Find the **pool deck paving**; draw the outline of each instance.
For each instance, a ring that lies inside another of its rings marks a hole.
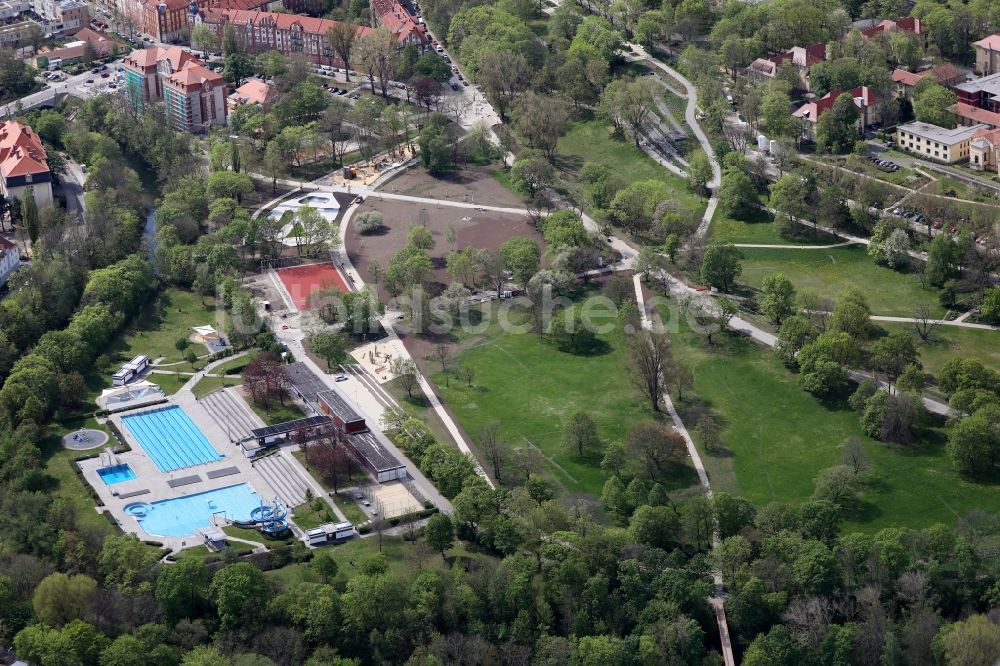
[[[223,457],[217,461],[162,473],[122,422],[122,415],[112,414],[109,418],[132,450],[116,454],[116,464],[128,464],[137,476],[129,482],[107,486],[96,471],[107,465],[98,457],[77,462],[85,479],[96,491],[106,511],[111,513],[123,530],[137,535],[140,539],[158,542],[173,551],[202,544],[198,536],[167,537],[145,533],[136,517],[125,514],[124,507],[136,500],[121,496],[141,490],[149,491],[142,494],[141,501],[151,503],[219,489],[246,482],[260,497],[270,498],[278,495],[277,489],[272,487],[243,454],[239,445],[230,442],[222,425],[202,406],[191,391],[182,389],[169,399],[169,404],[181,407]],[[236,468],[237,472],[214,478],[208,478],[208,471]],[[171,483],[197,474],[198,480],[178,488],[171,487]],[[129,414],[141,413],[147,410],[138,410]]]

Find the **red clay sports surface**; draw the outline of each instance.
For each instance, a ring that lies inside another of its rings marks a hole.
[[[310,308],[309,297],[315,291],[335,286],[345,293],[349,291],[345,281],[336,267],[331,263],[317,263],[306,265],[276,269],[277,273],[290,295],[296,307],[300,310],[306,310]]]

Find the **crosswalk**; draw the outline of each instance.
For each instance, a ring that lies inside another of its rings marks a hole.
[[[294,507],[306,502],[306,491],[309,485],[294,466],[285,457],[283,451],[279,453],[262,457],[254,462],[253,466],[270,487],[277,493],[279,499],[288,507]]]

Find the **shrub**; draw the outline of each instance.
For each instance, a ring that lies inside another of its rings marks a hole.
[[[353,217],[353,224],[357,232],[362,235],[370,235],[376,233],[383,225],[383,218],[381,214],[375,211],[367,211]]]

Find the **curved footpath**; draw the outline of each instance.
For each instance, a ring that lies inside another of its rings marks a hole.
[[[632,51],[639,53],[639,58],[665,72],[683,85],[687,93],[687,106],[685,112],[685,120],[696,136],[710,162],[712,173],[712,178],[707,184],[712,192],[701,223],[696,231],[688,241],[690,243],[704,237],[714,216],[718,203],[717,191],[721,183],[721,169],[710,141],[698,122],[697,118],[698,102],[698,95],[696,87],[682,75],[674,69],[649,54],[644,48],[637,44],[627,43]]]

